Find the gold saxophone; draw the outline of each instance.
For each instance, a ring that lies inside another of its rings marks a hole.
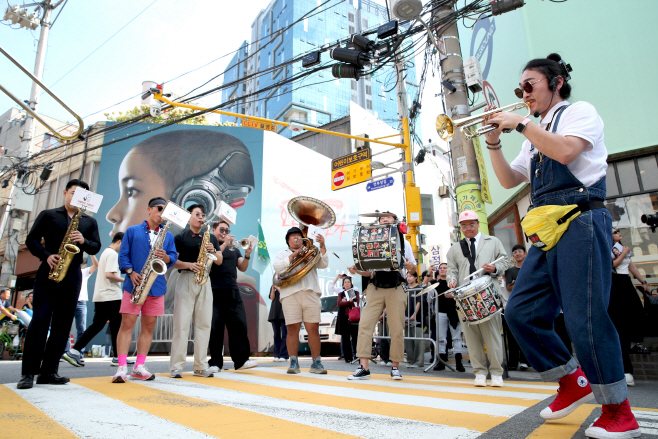
[[[49,275],[49,279],[58,283],[62,281],[66,275],[71,262],[74,256],[80,252],[80,248],[75,245],[71,239],[71,234],[76,231],[77,231],[82,210],[79,208],[72,218],[58,252],[59,260],[55,267],[51,268]]]
[[[201,266],[201,270],[197,273],[195,273],[194,279],[195,283],[199,285],[203,285],[207,282],[212,265],[217,259],[216,255],[211,254],[207,251],[206,246],[210,241],[210,224],[208,224],[207,229],[203,236],[200,249],[199,255],[197,260],[197,264]]]
[[[171,222],[167,222],[160,230],[146,261],[140,273],[142,280],[140,284],[134,286],[131,295],[131,303],[139,305],[143,304],[147,297],[154,281],[157,279],[157,276],[166,274],[167,266],[164,261],[156,257],[155,251],[162,248]]]

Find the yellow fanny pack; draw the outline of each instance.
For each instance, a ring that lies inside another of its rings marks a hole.
[[[534,246],[543,250],[547,251],[554,247],[568,228],[571,221],[583,212],[606,207],[602,201],[589,201],[583,203],[563,206],[561,205],[547,205],[531,209],[521,222],[521,225],[527,237]]]

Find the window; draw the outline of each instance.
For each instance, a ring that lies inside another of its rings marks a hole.
[[[611,198],[623,195],[627,195],[654,190],[658,190],[658,166],[656,154],[610,163],[607,169],[606,178],[607,197]]]
[[[371,95],[372,93],[372,87],[370,85],[366,85],[366,93],[367,95]]]
[[[363,28],[366,29],[368,28],[368,21],[367,19],[363,19],[362,21],[363,25]]]
[[[351,89],[353,90],[357,90],[357,82],[354,80],[352,80],[351,83]]]
[[[366,109],[368,110],[372,110],[372,101],[370,100],[366,100]]]
[[[355,33],[355,29],[354,26],[350,25],[349,28],[349,32],[350,34],[354,34]]]
[[[350,22],[354,22],[354,14],[350,12],[349,14],[348,12],[348,18]]]
[[[304,21],[304,31],[307,32],[308,30],[308,18],[305,18]]]
[[[433,198],[431,194],[421,194],[422,223],[424,225],[435,225],[434,211],[433,207]]]
[[[4,128],[0,126],[0,134],[2,132],[2,128]]]
[[[523,245],[523,237],[520,226],[520,219],[516,203],[509,208],[496,220],[489,224],[489,234],[498,238],[502,243],[504,248],[510,258],[512,254],[511,250],[514,245],[519,244]]]

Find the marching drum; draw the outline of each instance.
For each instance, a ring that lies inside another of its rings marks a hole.
[[[382,225],[356,225],[354,232],[352,242],[353,260],[358,271],[379,270],[397,270],[403,266],[401,251],[401,246],[404,245],[398,231],[397,224],[386,224]]]
[[[503,302],[494,286],[492,278],[489,275],[484,277],[477,278],[462,286],[454,289],[453,293],[458,307],[465,321],[471,324],[480,324],[490,319],[501,312],[503,308]]]

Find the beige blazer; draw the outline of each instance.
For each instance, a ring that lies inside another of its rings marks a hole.
[[[496,275],[492,275],[494,281],[493,285],[500,294],[499,284],[496,278],[503,275],[510,265],[509,259],[501,241],[497,238],[489,235],[482,234],[476,250],[476,258],[475,265],[478,270],[486,263],[490,263],[503,256],[505,258],[495,264],[497,270]],[[457,280],[457,285],[460,286],[468,283],[468,280],[464,280],[470,273],[470,265],[468,260],[463,254],[459,242],[452,245],[447,254],[447,261],[448,267],[447,278],[448,284],[453,280]],[[487,274],[483,273],[479,277]]]

